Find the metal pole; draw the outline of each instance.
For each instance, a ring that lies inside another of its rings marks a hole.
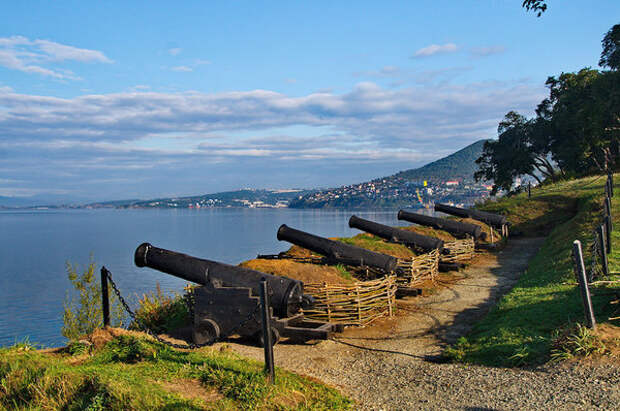
[[[101,269],[101,282],[102,302],[103,320],[103,324],[104,328],[110,326],[109,302],[108,279],[108,270],[103,266]]]
[[[260,282],[260,296],[262,319],[262,326],[264,346],[265,369],[269,374],[269,378],[272,383],[275,383],[275,376],[274,361],[272,339],[270,321],[271,317],[269,311],[269,298],[267,290],[267,283],[265,278],[262,278]]]
[[[575,240],[573,243],[573,255],[575,266],[575,272],[578,280],[581,293],[582,301],[584,308],[585,317],[588,328],[595,329],[596,327],[596,322],[593,311],[586,275],[581,245],[580,240]]]
[[[607,253],[611,253],[612,248],[611,237],[612,226],[611,225],[611,219],[609,216],[605,216],[604,219],[604,223],[606,230],[605,229],[606,234],[607,248]]]
[[[613,229],[612,222],[611,217],[612,219],[611,210],[611,201],[610,197],[606,197],[605,199],[606,213],[608,217],[609,215],[610,221],[609,225],[610,229]]]
[[[528,182],[528,198],[532,197],[531,196],[531,182]]]
[[[613,198],[613,175],[610,171],[608,174],[609,194],[611,198],[612,196]]]
[[[609,276],[608,262],[607,253],[605,229],[605,224],[599,226],[597,231],[600,248],[600,254],[603,273],[604,276],[607,277]]]

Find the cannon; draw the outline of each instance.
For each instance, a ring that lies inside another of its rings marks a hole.
[[[430,227],[448,232],[457,238],[463,238],[468,235],[473,237],[476,241],[480,238],[485,239],[487,233],[484,233],[479,225],[466,223],[440,218],[432,217],[416,213],[400,210],[397,216],[398,220],[403,220],[421,225]]]
[[[436,249],[442,250],[444,242],[437,238],[419,234],[409,231],[395,228],[357,217],[354,215],[349,218],[349,227],[358,229],[375,235],[379,237],[392,242],[401,243],[411,248],[420,249],[426,252]]]
[[[450,206],[445,204],[436,203],[434,207],[435,211],[437,211],[464,218],[471,218],[485,223],[496,228],[502,228],[509,223],[506,217],[501,215],[487,212]]]
[[[387,273],[393,272],[397,269],[398,259],[394,257],[332,240],[291,228],[284,224],[279,227],[277,234],[277,239],[281,241],[286,241],[325,256],[329,262],[336,264],[343,264],[353,266],[363,266],[375,268]]]
[[[291,278],[275,276],[257,271],[199,258],[153,246],[148,243],[143,243],[135,250],[134,261],[138,267],[147,267],[202,285],[194,290],[194,314],[193,339],[195,343],[200,344],[237,334],[246,337],[254,337],[262,345],[262,325],[260,313],[260,280],[265,279],[268,285],[269,305],[273,342],[276,343],[280,337],[287,337],[295,340],[328,339],[332,332],[341,330],[335,324],[305,320],[301,309],[312,307],[314,301],[312,297],[303,293],[303,282]]]

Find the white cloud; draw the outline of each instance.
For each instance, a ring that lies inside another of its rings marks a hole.
[[[418,50],[414,53],[413,58],[428,57],[436,54],[456,52],[459,48],[453,43],[448,43],[443,45],[439,45],[433,44]]]
[[[7,68],[33,74],[37,74],[58,79],[70,79],[74,80],[79,79],[72,71],[56,68],[45,67],[46,65],[66,61],[112,63],[112,61],[101,52],[96,50],[84,49],[66,45],[47,40],[31,40],[22,36],[13,36],[11,37],[0,38],[0,65]]]
[[[527,84],[511,85],[499,83],[487,83],[458,86],[449,85],[419,86],[394,90],[383,88],[371,82],[363,82],[344,94],[324,92],[295,97],[267,90],[241,91],[208,94],[196,92],[174,93],[142,92],[136,89],[130,92],[101,95],[88,95],[67,99],[19,94],[7,89],[0,89],[0,135],[9,140],[32,140],[40,142],[54,140],[74,141],[127,142],[170,137],[170,133],[191,136],[193,140],[210,138],[213,133],[229,135],[238,131],[263,131],[278,127],[299,126],[311,127],[326,126],[339,133],[355,136],[358,141],[373,141],[378,149],[402,149],[409,150],[417,144],[426,144],[432,137],[433,145],[439,147],[447,141],[487,138],[495,134],[496,124],[509,109],[528,113],[544,96],[544,87],[533,87]]]
[[[191,72],[194,70],[190,67],[186,66],[176,66],[171,68],[172,71],[181,72]]]
[[[169,50],[168,48],[168,53],[173,56],[175,56],[181,53],[182,49],[180,48],[170,48]]]
[[[506,50],[504,46],[500,45],[492,45],[494,46],[478,47],[472,48],[470,51],[471,54],[476,57],[483,57],[502,53]]]

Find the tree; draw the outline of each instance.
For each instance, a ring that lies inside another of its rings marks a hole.
[[[475,180],[492,180],[494,184],[491,194],[495,194],[499,190],[510,191],[515,178],[527,175],[542,183],[541,176],[555,178],[555,171],[548,159],[548,145],[540,138],[543,125],[536,120],[530,120],[511,110],[498,125],[498,140],[485,142],[482,154],[476,161],[480,169],[474,174]]]
[[[583,175],[606,169],[608,160],[613,161],[612,153],[618,151],[613,149],[618,143],[613,134],[619,125],[620,109],[620,71],[601,72],[587,68],[576,73],[563,73],[557,77],[549,77],[546,84],[550,91],[549,97],[538,106],[537,114],[549,123],[547,138],[550,150],[560,168],[574,175]]]
[[[618,70],[620,67],[620,24],[616,24],[607,32],[602,41],[603,50],[599,62],[599,66],[603,67],[607,67],[613,70]]]
[[[522,7],[526,9],[528,11],[532,11],[536,13],[537,13],[537,17],[540,17],[547,9],[546,0],[524,0],[522,4]]]

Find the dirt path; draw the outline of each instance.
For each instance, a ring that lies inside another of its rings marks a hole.
[[[326,341],[313,345],[278,344],[274,349],[276,366],[318,378],[341,389],[359,402],[362,409],[542,409],[552,407],[559,409],[615,409],[620,403],[620,373],[617,368],[599,364],[585,370],[581,367],[551,367],[532,371],[432,363],[446,345],[454,342],[461,336],[496,303],[499,297],[511,289],[544,239],[511,239],[507,247],[494,255],[481,256],[477,263],[447,280],[442,280],[442,287],[435,295],[400,300],[397,318],[384,320],[364,329],[352,328],[337,337],[338,341]],[[231,343],[232,350],[262,360],[262,349]],[[584,389],[582,384],[586,381],[595,381]]]

